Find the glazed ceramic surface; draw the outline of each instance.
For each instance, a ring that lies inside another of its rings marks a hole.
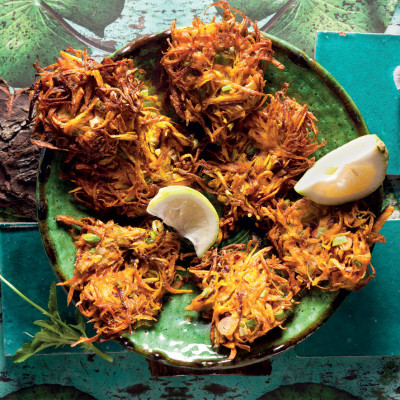
[[[209,336],[210,323],[197,313],[183,310],[199,292],[194,286],[193,293],[166,297],[158,322],[150,327],[137,329],[122,338],[123,342],[140,354],[172,365],[196,368],[223,368],[236,367],[257,362],[287,350],[312,333],[329,318],[346,296],[346,292],[329,292],[315,289],[309,292],[294,309],[293,316],[286,321],[284,330],[278,328],[253,343],[250,352],[240,351],[233,361],[226,360],[230,352],[225,349],[213,349]],[[352,101],[331,75],[312,59],[290,45],[271,36],[276,58],[285,65],[285,70],[278,70],[272,66],[268,66],[265,76],[267,83],[264,91],[271,93],[281,89],[285,82],[289,83],[288,95],[295,98],[300,104],[306,103],[318,120],[319,135],[318,140],[327,144],[315,154],[317,158],[360,135],[368,134],[367,128],[360,114]],[[45,150],[42,155],[38,180],[38,213],[40,230],[45,247],[56,275],[61,280],[69,279],[73,275],[75,256],[75,248],[69,232],[56,222],[56,215],[61,214],[79,218],[86,215],[95,215],[89,210],[74,201],[73,196],[67,192],[73,188],[69,182],[60,180],[59,172],[63,167],[63,158],[61,154]],[[136,66],[146,72],[141,78],[149,88],[149,92],[159,95],[159,106],[166,114],[177,120],[172,108],[163,102],[166,86],[165,77],[159,62],[166,45],[168,33],[164,33],[144,38],[125,47],[113,55],[114,58],[130,57],[134,59]]]

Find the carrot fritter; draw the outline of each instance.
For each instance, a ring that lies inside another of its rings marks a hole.
[[[140,71],[134,67],[132,60],[126,59],[115,62],[107,58],[98,63],[88,57],[87,52],[69,49],[70,53],[62,52],[56,63],[43,69],[36,65],[40,77],[36,84],[34,99],[36,104],[35,133],[38,140],[33,141],[40,146],[65,150],[68,169],[61,176],[74,182],[76,186],[72,192],[77,200],[96,210],[107,210],[112,209],[119,213],[131,216],[143,215],[149,201],[161,187],[172,185],[190,185],[198,178],[194,175],[196,154],[193,150],[194,139],[179,132],[176,125],[168,118],[162,115],[154,108],[144,106],[144,100],[155,100],[155,96],[149,96],[146,88],[136,76]]]
[[[34,101],[36,106],[35,132],[39,139],[45,140],[44,147],[50,138],[54,146],[75,153],[81,153],[95,157],[101,154],[114,155],[118,146],[118,139],[129,141],[137,140],[136,128],[140,123],[139,119],[144,109],[143,100],[153,98],[147,95],[146,87],[136,77],[139,70],[133,66],[133,60],[127,59],[115,62],[107,58],[99,63],[90,58],[86,52],[69,48],[67,52],[61,51],[56,63],[41,69],[37,61],[35,65],[39,78],[35,83]]]
[[[217,196],[218,201],[225,205],[226,210],[221,223],[232,228],[239,217],[244,216],[255,217],[256,223],[264,220],[266,216],[266,208],[272,199],[284,197],[295,184],[298,177],[314,163],[314,158],[309,156],[321,146],[315,139],[318,132],[314,122],[315,118],[305,105],[301,106],[294,100],[286,96],[286,86],[272,97],[269,104],[263,109],[254,113],[248,117],[237,133],[238,142],[227,142],[221,145],[222,150],[218,160],[207,161],[199,160],[204,173],[209,179],[208,186]],[[224,157],[231,157],[230,162],[225,161]]]
[[[145,215],[147,206],[150,200],[157,194],[159,189],[165,186],[176,185],[190,186],[200,178],[194,174],[197,167],[195,162],[197,155],[186,153],[192,144],[187,138],[178,132],[174,125],[163,116],[153,113],[146,113],[141,121],[142,127],[135,142],[120,142],[118,146],[118,153],[113,156],[105,156],[96,162],[90,158],[82,160],[75,157],[70,170],[62,174],[63,178],[73,181],[76,187],[72,192],[76,199],[90,208],[101,211],[113,211],[119,214],[133,217]]]
[[[211,340],[214,346],[223,345],[231,350],[228,360],[236,357],[237,347],[250,350],[249,344],[275,327],[281,326],[286,319],[289,311],[294,303],[293,296],[298,292],[299,288],[292,272],[280,262],[278,258],[270,253],[271,246],[258,250],[250,243],[246,245],[233,245],[223,248],[219,253],[217,249],[208,251],[201,259],[199,264],[189,269],[193,277],[197,280],[202,291],[186,309],[196,311],[203,311],[206,317],[211,318]]]
[[[75,270],[72,278],[61,284],[69,286],[68,303],[72,300],[75,291],[79,291],[79,300],[77,304],[81,313],[92,321],[97,333],[90,341],[101,340],[108,340],[118,337],[136,327],[155,320],[162,307],[162,298],[166,292],[177,293],[187,292],[176,289],[180,284],[176,271],[176,262],[179,256],[180,244],[176,233],[166,232],[160,222],[155,222],[152,228],[136,228],[119,226],[112,221],[105,223],[89,217],[78,220],[65,216],[58,216],[57,220],[73,227],[73,233],[76,226],[82,227],[79,234],[74,233],[76,252]]]
[[[268,235],[284,264],[296,273],[296,278],[300,284],[308,288],[315,286],[332,291],[342,289],[357,291],[363,288],[375,275],[375,271],[371,263],[371,246],[377,242],[385,242],[385,239],[378,231],[394,209],[390,207],[375,221],[375,215],[359,202],[355,202],[345,206],[335,207],[319,205],[306,198],[302,198],[294,203],[284,199],[277,202],[276,207],[269,207],[269,216],[274,224]]]
[[[171,101],[177,113],[186,123],[193,122],[200,123],[213,143],[226,135],[232,127],[233,122],[244,118],[250,113],[260,107],[265,99],[263,91],[265,85],[264,71],[269,62],[283,69],[281,64],[273,58],[273,52],[270,39],[264,37],[255,23],[241,13],[243,20],[239,23],[226,1],[220,1],[214,5],[223,8],[223,17],[221,22],[216,22],[215,17],[211,23],[205,23],[198,18],[194,20],[191,27],[176,28],[176,21],[172,24],[169,46],[161,61],[168,75],[171,95]],[[249,25],[253,28],[249,32]]]

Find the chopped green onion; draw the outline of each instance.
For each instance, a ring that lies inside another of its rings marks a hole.
[[[230,157],[230,162],[234,162],[238,159],[239,155],[238,151],[235,149],[234,148]]]
[[[332,247],[344,244],[347,242],[347,236],[337,236],[333,239],[332,243]]]
[[[231,85],[226,85],[221,88],[221,89],[223,92],[227,92],[232,90],[232,89]]]
[[[247,325],[241,324],[239,328],[239,335],[242,336],[246,336],[248,333],[248,328],[245,326]]]
[[[81,129],[75,129],[73,132],[74,135],[78,136],[83,134],[85,132]]]
[[[200,297],[205,298],[209,296],[213,290],[211,287],[206,287],[208,288],[205,288],[199,296]]]
[[[316,238],[318,239],[324,235],[324,234],[327,230],[327,228],[325,227],[318,227],[315,237]]]
[[[256,148],[254,146],[250,145],[246,148],[246,151],[245,151],[248,156],[253,156],[255,153],[256,152]]]
[[[356,260],[353,261],[353,262],[356,267],[360,268],[362,265],[362,263],[360,261]]]
[[[279,311],[275,314],[275,319],[277,320],[281,320],[289,316],[289,315],[293,312],[289,309],[285,310],[281,310]]]
[[[150,230],[149,237],[146,238],[145,241],[147,244],[151,244],[155,242],[155,237],[156,239],[157,234],[153,229],[151,232]]]
[[[251,319],[246,321],[245,323],[247,327],[251,329],[252,328],[253,328],[258,325],[258,321],[254,318]]]
[[[101,239],[100,237],[92,233],[87,233],[83,235],[82,234],[82,238],[87,242],[90,243],[96,243],[100,241]]]
[[[140,92],[142,96],[148,96],[149,93],[148,90],[143,90]]]
[[[94,109],[100,112],[104,112],[106,109],[106,108],[105,104],[101,101],[100,100],[95,104],[94,108],[96,108]]]
[[[200,87],[201,88],[197,88],[199,89],[197,90],[201,98],[205,98],[207,95],[207,94],[204,88]]]
[[[231,59],[219,53],[215,55],[214,60],[214,64],[225,65],[229,65],[231,61]]]

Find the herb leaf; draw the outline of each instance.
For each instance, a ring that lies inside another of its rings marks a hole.
[[[49,294],[48,311],[39,306],[25,296],[0,274],[0,279],[18,295],[49,318],[48,320],[38,320],[33,323],[42,329],[37,332],[32,340],[24,344],[16,353],[13,358],[13,362],[22,362],[33,355],[49,347],[59,347],[69,345],[73,345],[83,337],[87,337],[86,332],[84,319],[77,309],[75,312],[76,325],[68,324],[61,319],[58,309],[56,286],[54,282],[51,285]],[[83,343],[78,344],[85,350],[94,352],[105,360],[112,362],[112,358],[103,352],[91,343]]]
[[[81,332],[82,336],[86,336],[86,328],[84,319],[81,313],[80,313],[78,309],[75,309],[75,315],[74,313],[75,321],[78,323],[75,325],[71,325],[71,327],[75,329],[80,332]]]
[[[232,244],[245,244],[249,242],[251,238],[251,233],[249,229],[246,229],[242,227],[239,227],[234,231],[230,237],[222,241],[219,247],[223,247],[228,246]]]
[[[45,345],[37,339],[36,338],[26,343],[18,350],[17,351],[13,357],[13,361],[16,363],[24,362],[25,360],[34,354],[50,346],[51,345]]]
[[[51,285],[49,294],[49,298],[48,307],[50,314],[59,319],[60,319],[60,316],[58,312],[58,307],[56,291],[56,286],[54,282]]]

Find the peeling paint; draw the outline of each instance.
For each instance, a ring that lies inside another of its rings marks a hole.
[[[141,15],[139,18],[138,23],[136,24],[131,24],[128,26],[134,29],[141,30],[145,27],[145,19],[144,15]]]
[[[393,382],[395,381],[399,381],[400,366],[399,363],[394,361],[395,360],[391,360],[383,364],[383,370],[381,373],[380,383],[384,385],[388,385]]]
[[[150,386],[139,383],[140,384],[133,385],[123,389],[123,392],[125,392],[131,395],[139,396],[147,392],[151,389]]]
[[[204,390],[209,392],[215,395],[223,395],[231,391],[231,389],[225,386],[223,386],[219,384],[213,383],[214,384],[205,385],[203,388]]]
[[[165,389],[165,393],[163,393],[160,397],[160,398],[169,400],[182,399],[190,399],[195,397],[191,394],[190,394],[188,389],[184,387],[166,387]]]

